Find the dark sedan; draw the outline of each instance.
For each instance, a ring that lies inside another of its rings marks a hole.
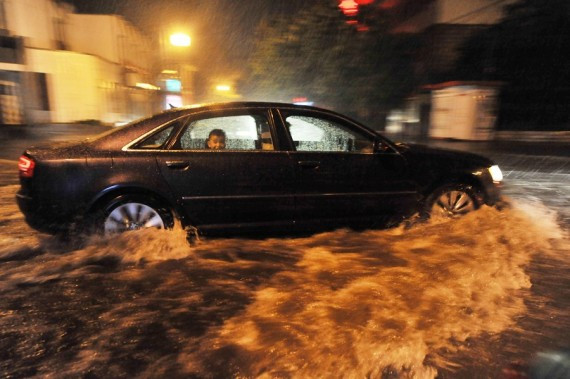
[[[313,107],[274,103],[243,102],[173,109],[128,125],[84,142],[41,148],[29,148],[19,160],[21,187],[16,199],[29,225],[41,231],[56,233],[74,226],[88,227],[109,233],[148,227],[172,227],[176,219],[185,227],[207,232],[311,231],[344,226],[359,228],[393,225],[416,213],[426,217],[435,212],[453,217],[498,201],[501,172],[489,159],[473,154],[394,143],[357,122],[335,112]]]

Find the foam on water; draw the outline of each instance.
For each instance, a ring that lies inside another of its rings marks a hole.
[[[219,329],[211,330],[198,351],[188,351],[179,360],[190,372],[202,374],[212,368],[202,366],[202,362],[223,361],[217,354],[224,356],[230,348],[231,376],[274,377],[381,377],[386,370],[394,370],[409,377],[435,377],[437,368],[450,364],[444,354],[460,349],[467,339],[485,333],[494,334],[513,327],[515,317],[525,311],[521,290],[532,286],[524,270],[532,255],[549,249],[548,236],[538,233],[536,224],[517,210],[502,212],[487,208],[456,221],[415,226],[412,230],[371,231],[359,234],[344,231],[313,237],[323,240],[339,240],[339,234],[343,235],[342,242],[307,249],[294,269],[275,275],[267,285],[255,292],[255,300],[243,313],[229,320]],[[538,228],[550,230],[548,225],[542,224]]]
[[[87,246],[78,250],[70,250],[69,246],[53,238],[45,237],[40,237],[38,243],[33,243],[29,246],[5,247],[0,255],[1,260],[20,262],[4,269],[0,274],[0,292],[10,289],[23,284],[36,284],[63,278],[69,278],[83,275],[83,270],[88,270],[94,266],[138,264],[147,261],[156,261],[170,259],[188,258],[191,254],[191,250],[185,242],[185,231],[178,229],[173,231],[153,230],[129,232],[119,236],[103,237],[92,237],[87,242]],[[20,263],[23,258],[29,258],[25,265]]]

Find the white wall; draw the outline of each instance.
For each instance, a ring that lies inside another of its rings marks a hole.
[[[59,19],[64,21],[69,13],[73,9],[69,6],[61,6],[50,0],[5,0],[6,20],[8,29],[14,35],[25,37],[25,46],[30,47],[49,49],[55,49],[57,36],[55,30],[56,20]]]
[[[69,18],[68,26],[69,44],[71,50],[83,53],[95,55],[114,63],[120,63],[118,47],[118,29],[113,16],[99,15],[94,15],[72,14]]]
[[[111,106],[105,98],[112,91],[121,91],[115,84],[119,79],[119,69],[114,65],[104,62],[94,56],[70,52],[41,50],[33,49],[27,51],[27,55],[30,71],[48,73],[48,90],[52,122],[72,122],[84,120],[107,120],[113,118]],[[120,108],[117,113],[122,113]]]
[[[136,71],[150,72],[152,68],[152,51],[148,39],[129,23],[119,16],[113,15],[95,15],[71,14],[68,19],[67,32],[70,50],[96,55],[111,62],[122,64]]]
[[[494,129],[495,117],[495,113],[496,91],[493,89],[475,86],[457,86],[432,91],[432,106],[429,135],[433,138],[451,138],[465,140],[487,140],[491,138]]]
[[[54,49],[58,48],[56,41],[62,38],[67,50],[95,55],[111,62],[129,65],[136,70],[148,71],[152,70],[152,62],[153,56],[149,39],[132,25],[121,17],[116,15],[105,15],[75,14],[72,7],[64,4],[59,4],[52,0],[5,0],[7,26],[12,35],[25,37],[25,46],[33,48]],[[55,28],[58,20],[63,24],[63,29],[59,35]]]
[[[25,107],[30,122],[74,122],[84,120],[98,120],[110,123],[125,121],[148,114],[151,109],[154,92],[134,87],[137,82],[153,83],[152,74],[154,56],[149,39],[132,25],[117,15],[77,15],[69,4],[52,0],[5,0],[6,26],[11,35],[23,37],[25,61],[24,65],[0,64],[0,70],[21,71],[46,74],[50,111],[39,110],[30,98]],[[33,93],[35,86],[30,81],[27,93]]]

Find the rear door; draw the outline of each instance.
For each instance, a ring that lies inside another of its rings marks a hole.
[[[216,111],[206,111],[189,116],[184,125],[170,143],[168,149],[160,152],[156,158],[160,171],[183,208],[190,223],[205,230],[226,229],[234,227],[240,229],[263,229],[268,227],[283,228],[293,225],[294,209],[294,172],[288,152],[280,150],[271,114],[268,109],[253,108]],[[214,130],[225,135],[226,143],[224,150],[209,150],[207,141],[210,133]]]
[[[387,146],[385,151],[375,150],[377,139],[376,135],[343,118],[328,113],[309,110],[280,109],[281,119],[289,132],[293,150],[292,155],[296,176],[296,221],[302,227],[309,227],[313,225],[343,225],[366,226],[371,224],[382,223],[410,209],[415,203],[417,198],[416,185],[409,177],[406,162],[401,155]]]

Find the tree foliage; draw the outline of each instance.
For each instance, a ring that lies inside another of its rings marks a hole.
[[[383,21],[377,17],[366,32],[359,32],[354,25],[348,25],[336,1],[320,1],[290,17],[279,19],[261,26],[258,31],[258,41],[249,63],[248,72],[244,78],[242,86],[247,97],[259,99],[291,102],[292,98],[305,97],[319,105],[350,113],[358,117],[371,119],[375,115],[399,104],[414,88],[411,58],[415,40],[408,35],[391,35],[385,31]]]

